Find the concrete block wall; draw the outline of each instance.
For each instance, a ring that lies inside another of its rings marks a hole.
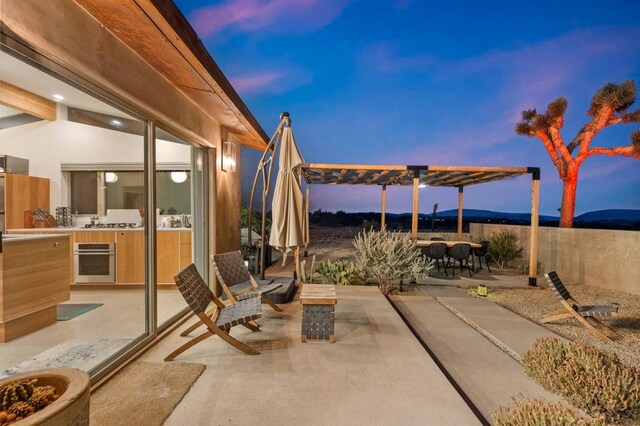
[[[585,285],[621,291],[631,294],[640,295],[640,231],[629,231],[540,227],[538,249],[538,273],[540,277],[548,271],[555,270],[567,285]],[[470,236],[486,239],[502,229],[514,230],[518,235],[520,243],[524,249],[524,258],[528,260],[530,226],[483,224],[471,223]],[[543,279],[538,280],[539,285],[546,285]]]

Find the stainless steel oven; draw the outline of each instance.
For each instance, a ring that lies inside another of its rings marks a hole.
[[[115,283],[115,243],[74,243],[74,261],[75,283]]]

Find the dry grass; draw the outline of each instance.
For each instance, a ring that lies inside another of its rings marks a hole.
[[[582,304],[607,305],[614,305],[619,306],[619,316],[604,322],[619,332],[613,343],[603,341],[597,338],[575,320],[569,319],[557,321],[553,323],[541,324],[540,319],[548,312],[562,307],[550,289],[546,288],[542,290],[532,289],[506,289],[493,291],[493,301],[506,308],[541,325],[546,328],[570,340],[580,340],[590,344],[603,351],[610,351],[616,353],[622,362],[640,370],[640,296],[615,291],[580,285],[574,285],[569,289],[577,301]]]

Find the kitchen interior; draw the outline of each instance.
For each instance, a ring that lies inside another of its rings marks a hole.
[[[2,233],[0,256],[0,377],[6,372],[45,366],[50,359],[63,356],[88,360],[87,371],[148,333],[150,319],[145,247],[147,227],[144,220],[145,193],[145,122],[133,115],[111,105],[5,52],[0,52],[0,229]],[[204,214],[195,194],[202,190],[203,153],[156,125],[155,195],[156,199],[156,320],[159,327],[185,311],[186,306],[173,281],[173,277],[188,264],[203,259]]]

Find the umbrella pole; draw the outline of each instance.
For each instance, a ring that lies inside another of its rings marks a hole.
[[[269,142],[264,150],[254,177],[249,201],[248,224],[248,243],[251,247],[252,239],[252,235],[251,228],[253,212],[253,202],[258,180],[262,171],[263,183],[268,196],[268,188],[264,172],[264,168],[267,163],[273,159],[273,154],[275,154],[276,147],[271,151],[272,146],[277,137],[282,134],[282,130],[286,124],[290,123],[289,113],[284,112],[280,115],[281,120]],[[262,224],[261,230],[260,265],[260,273],[261,279],[264,279],[264,243],[266,226],[265,209],[265,197],[263,193]],[[270,150],[272,155],[268,160],[265,160]]]

